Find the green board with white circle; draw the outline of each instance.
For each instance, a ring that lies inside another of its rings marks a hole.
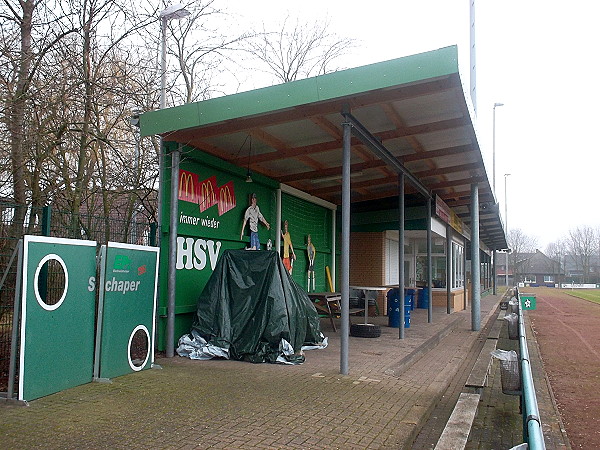
[[[88,290],[88,279],[96,274],[96,242],[35,236],[24,236],[22,307],[19,366],[19,400],[31,400],[92,381],[94,352],[95,290]]]
[[[101,327],[99,371],[100,378],[111,378],[150,368],[153,362],[153,357],[158,269],[158,248],[109,242],[106,248],[103,273],[104,277],[99,287],[102,291],[100,297],[103,306],[99,326]]]

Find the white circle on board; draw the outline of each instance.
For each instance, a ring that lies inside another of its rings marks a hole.
[[[34,277],[34,292],[37,301],[42,308],[48,311],[53,311],[60,307],[65,299],[68,288],[69,277],[66,265],[61,257],[55,254],[48,254],[41,259],[36,269]],[[39,290],[39,276],[42,268],[46,262],[51,260],[55,260],[60,264],[64,272],[64,280],[65,278],[64,288],[59,300],[55,304],[51,305],[47,304],[41,297]]]
[[[129,339],[127,350],[127,356],[130,367],[133,371],[140,371],[146,364],[149,358],[151,350],[150,345],[150,337],[148,329],[143,325],[138,325],[132,332]],[[147,349],[148,349],[145,360],[141,365],[137,366],[134,364],[131,358],[131,347],[134,335],[138,330],[143,330],[146,336],[147,342]]]

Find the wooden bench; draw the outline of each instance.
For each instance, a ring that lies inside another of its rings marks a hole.
[[[341,294],[334,292],[322,292],[318,293],[307,293],[313,302],[315,307],[319,313],[329,318],[334,331],[334,332],[338,332],[333,318],[341,317]],[[350,316],[352,315],[364,313],[365,309],[363,308],[351,308],[349,312]]]
[[[480,398],[480,394],[465,393],[461,393],[456,405],[435,447],[436,450],[452,450],[465,448],[478,406]]]
[[[475,388],[479,394],[482,390],[487,384],[487,378],[491,365],[492,359],[491,352],[496,349],[497,341],[496,339],[487,339],[473,367],[465,384],[466,387]]]

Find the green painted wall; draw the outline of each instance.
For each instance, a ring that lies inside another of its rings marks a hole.
[[[194,186],[200,185],[207,180],[211,180],[217,203],[209,206],[210,202],[203,202],[200,197],[188,195],[186,200],[181,200],[181,195],[185,196],[186,186],[180,185],[180,199],[178,203],[178,243],[175,339],[189,332],[196,309],[197,299],[213,270],[219,257],[225,249],[241,249],[249,244],[249,227],[247,224],[243,240],[240,240],[240,233],[245,210],[250,204],[249,199],[250,193],[256,193],[260,210],[265,218],[272,226],[269,231],[263,225],[259,225],[259,234],[263,250],[269,237],[275,243],[276,201],[276,190],[279,184],[272,180],[253,174],[253,183],[245,183],[246,170],[232,165],[222,160],[196,151],[192,154],[188,148],[183,148],[180,169],[192,175]],[[164,349],[166,325],[167,287],[169,247],[168,243],[171,175],[168,169],[165,174],[165,194],[163,198],[163,226],[160,245],[160,289],[158,313],[158,349]],[[219,189],[228,185],[231,198],[235,198],[235,205],[224,211],[219,206]],[[170,155],[167,154],[164,167],[170,167]],[[173,149],[173,143],[167,143],[167,150]]]
[[[290,234],[297,258],[294,264],[292,275],[294,279],[298,284],[306,289],[308,288],[307,271],[308,264],[307,245],[307,236],[310,234],[317,253],[315,260],[315,292],[329,291],[327,281],[325,267],[329,266],[331,271],[332,263],[331,259],[332,241],[331,231],[332,227],[332,211],[326,208],[284,193],[282,197],[282,221],[288,220]]]

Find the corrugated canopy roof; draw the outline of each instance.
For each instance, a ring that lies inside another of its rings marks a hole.
[[[342,131],[342,110],[348,110],[430,192],[439,196],[470,227],[471,184],[478,183],[480,204],[480,238],[489,248],[507,248],[503,227],[487,175],[458,70],[457,48],[453,46],[433,51],[311,78],[163,110],[148,112],[141,116],[141,135],[161,134],[165,140],[191,146],[242,167],[249,165],[252,170],[323,199],[339,205],[341,201]],[[352,202],[360,202],[379,200],[398,195],[397,174],[357,139],[352,138],[351,180]],[[416,189],[406,186],[407,196],[416,193]]]

